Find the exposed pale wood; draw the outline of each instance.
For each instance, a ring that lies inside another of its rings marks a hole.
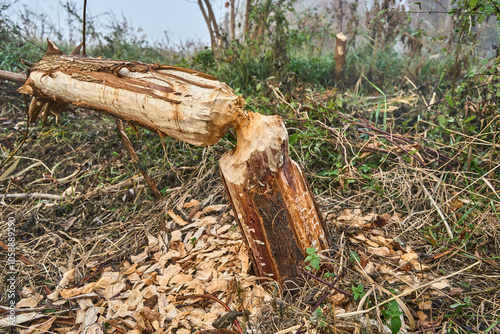
[[[24,82],[26,79],[27,78],[25,74],[12,72],[0,70],[0,79],[18,82]]]
[[[290,159],[288,153],[288,138],[286,129],[280,117],[250,113],[248,120],[237,126],[237,145],[235,150],[224,155],[220,161],[222,176],[234,210],[252,254],[252,258],[257,274],[264,277],[270,277],[280,282],[297,277],[306,255],[305,248],[314,247],[319,250],[328,249],[328,237],[323,220],[307,182],[299,165]]]
[[[27,81],[18,91],[35,96],[30,107],[30,118],[33,122],[41,112],[58,114],[67,103],[102,111],[116,117],[142,126],[194,145],[201,146],[211,145],[219,141],[236,122],[238,117],[245,117],[245,113],[242,109],[245,103],[244,99],[235,95],[231,89],[211,76],[195,71],[172,66],[100,59],[75,55],[65,55],[52,45],[46,55],[32,67]]]

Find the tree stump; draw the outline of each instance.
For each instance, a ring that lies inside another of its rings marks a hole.
[[[252,251],[252,259],[257,275],[272,278],[279,282],[296,278],[306,256],[306,248],[313,247],[321,251],[328,248],[328,237],[324,223],[301,167],[289,157],[287,130],[280,116],[268,116],[252,113],[236,127],[237,145],[234,150],[224,155],[219,162],[225,187],[247,243]]]
[[[343,66],[344,68],[346,62],[347,46],[347,37],[341,32],[336,35],[335,56],[334,54],[336,73],[336,78],[337,80],[341,80],[343,76]]]

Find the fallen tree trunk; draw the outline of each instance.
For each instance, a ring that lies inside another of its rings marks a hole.
[[[49,41],[49,49],[44,57],[30,68],[30,74],[25,84],[18,91],[35,96],[30,107],[30,120],[34,121],[41,112],[59,114],[67,103],[105,112],[118,118],[197,146],[205,146],[212,145],[219,141],[236,122],[236,118],[243,116],[244,99],[235,95],[230,88],[213,77],[199,72],[178,67],[94,58],[75,55],[65,55]]]
[[[31,67],[29,77],[19,91],[34,96],[29,109],[30,120],[34,121],[40,112],[57,114],[68,103],[95,109],[194,145],[203,146],[215,144],[232,127],[237,131],[237,148],[224,155],[220,162],[222,177],[236,217],[251,252],[253,264],[257,275],[273,278],[280,283],[297,277],[308,247],[324,250],[328,248],[328,235],[311,191],[300,167],[288,157],[288,134],[280,116],[267,116],[244,111],[244,99],[235,95],[229,87],[212,77],[202,73],[177,67],[83,57],[75,54],[64,55],[49,41],[49,50],[42,59]]]

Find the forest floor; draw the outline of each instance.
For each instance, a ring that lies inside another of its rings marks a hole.
[[[23,147],[0,169],[0,254],[2,266],[0,273],[0,291],[10,291],[10,278],[14,277],[17,327],[9,327],[9,303],[14,297],[5,292],[0,297],[0,332],[45,333],[189,333],[217,328],[229,328],[218,332],[277,333],[387,333],[398,331],[402,333],[500,333],[500,234],[498,185],[481,179],[482,188],[474,187],[476,179],[456,169],[446,178],[443,170],[414,166],[396,161],[385,168],[371,170],[369,180],[347,169],[344,177],[331,182],[330,188],[315,191],[315,176],[310,171],[313,166],[304,166],[315,192],[332,239],[332,251],[312,255],[322,262],[318,270],[313,263],[304,263],[304,286],[286,291],[271,281],[260,280],[253,275],[249,256],[221,183],[217,161],[233,144],[227,140],[208,148],[198,148],[167,138],[163,143],[156,135],[144,130],[127,130],[142,163],[156,182],[163,196],[157,201],[130,160],[112,119],[94,111],[77,109],[64,112],[58,124],[51,118],[45,126],[40,122],[30,126]],[[15,91],[18,85],[2,82],[0,96],[0,143],[3,161],[22,143],[27,128],[25,99]],[[15,222],[15,271],[8,263],[10,222]],[[333,138],[341,149],[354,149],[339,128],[338,138]],[[327,100],[328,91],[315,98]]]

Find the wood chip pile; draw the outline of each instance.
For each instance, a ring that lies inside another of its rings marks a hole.
[[[17,305],[17,323],[28,327],[20,333],[27,334],[45,332],[67,334],[129,333],[133,334],[152,333],[196,333],[217,328],[230,328],[240,331],[233,320],[223,320],[237,314],[242,333],[253,333],[255,326],[248,326],[256,316],[262,320],[263,314],[274,317],[269,305],[277,297],[265,290],[256,277],[249,274],[251,263],[248,250],[236,222],[224,205],[207,206],[186,220],[171,210],[167,211],[172,221],[167,222],[167,232],[161,232],[157,235],[147,234],[148,244],[138,255],[133,255],[119,267],[104,267],[95,261],[86,263],[94,274],[82,278],[76,268],[69,269],[58,283],[57,288],[44,296],[40,294],[41,290],[25,287],[21,293],[22,298]],[[362,215],[361,210],[345,210],[329,218],[336,231],[342,231],[338,253],[357,254],[356,263],[351,266],[349,277],[343,277],[339,286],[347,288],[361,282],[364,286],[364,296],[358,301],[320,285],[320,290],[329,294],[328,303],[321,306],[323,314],[334,315],[334,319],[324,318],[329,327],[340,329],[378,328],[383,332],[391,332],[387,325],[372,317],[376,308],[395,300],[403,314],[401,333],[432,329],[443,321],[443,314],[433,315],[431,301],[436,298],[461,294],[462,290],[454,285],[451,278],[461,271],[442,277],[431,272],[432,262],[446,256],[450,251],[439,253],[425,258],[400,241],[404,236],[389,237],[386,226],[405,224],[399,215]],[[296,306],[288,304],[295,314],[287,330],[274,326],[270,332],[294,330],[303,326],[308,333],[317,333],[316,324],[308,318],[312,307],[300,303],[298,296]],[[367,301],[375,296],[380,296],[379,305],[371,306]],[[199,201],[185,203],[184,208],[200,207]],[[0,319],[0,331],[6,328],[7,319]],[[340,271],[345,266],[335,267],[332,272]],[[322,257],[327,266],[331,259]],[[352,244],[346,248],[345,238]],[[54,307],[51,313],[46,312],[48,307]]]
[[[361,281],[366,287],[370,286],[357,306],[356,311],[348,309],[346,314],[339,315],[340,318],[353,316],[357,313],[362,314],[370,308],[363,304],[369,296],[382,295],[385,299],[394,298],[405,316],[401,318],[403,325],[399,333],[404,333],[418,329],[424,330],[439,326],[443,320],[442,314],[432,316],[432,300],[439,297],[458,295],[463,291],[459,288],[453,288],[450,280],[445,277],[439,276],[431,272],[431,263],[447,255],[450,251],[439,253],[429,257],[423,257],[409,246],[404,244],[405,235],[401,235],[389,237],[385,226],[391,224],[401,225],[405,223],[398,213],[378,215],[374,214],[363,215],[359,209],[354,210],[346,209],[333,219],[333,223],[337,228],[350,231],[349,239],[355,246],[353,250],[359,255],[358,264],[355,269],[360,275]],[[407,299],[415,298],[416,309],[407,305],[403,300],[403,295]],[[378,325],[376,320],[370,318],[370,323],[374,326]],[[391,333],[390,329],[384,324],[385,332]],[[396,294],[390,293],[391,288]]]
[[[251,262],[239,228],[229,215],[217,215],[217,211],[224,210],[224,205],[206,207],[195,215],[190,224],[172,211],[168,214],[173,220],[171,224],[177,228],[170,233],[155,235],[148,234],[148,246],[139,254],[124,262],[122,268],[105,267],[96,281],[73,287],[76,273],[74,268],[67,271],[59,283],[57,289],[47,296],[45,302],[55,307],[60,306],[75,308],[74,324],[62,327],[61,323],[68,323],[68,319],[50,315],[50,319],[21,332],[26,334],[49,329],[54,332],[70,334],[124,333],[139,334],[144,332],[186,334],[198,330],[214,329],[213,322],[229,311],[214,298],[221,300],[233,311],[245,311],[250,316],[259,312],[260,305],[272,297],[259,285],[256,277],[248,275]],[[24,298],[17,305],[18,309],[34,309],[43,300],[43,296],[26,287],[23,292]],[[26,320],[47,317],[47,314],[33,312],[20,314]],[[94,270],[98,270],[98,263],[90,263]],[[192,201],[185,206],[195,206],[198,202]]]

